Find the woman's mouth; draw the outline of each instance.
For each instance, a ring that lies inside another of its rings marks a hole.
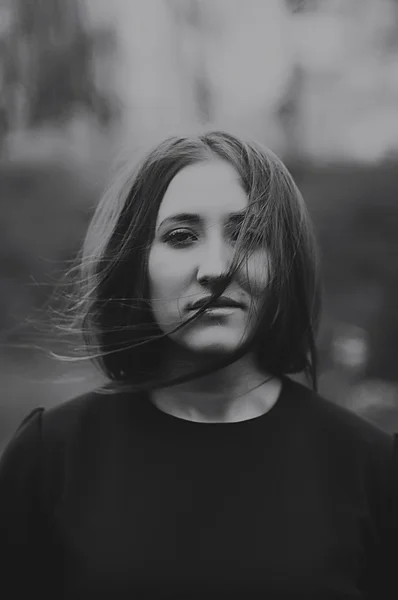
[[[232,315],[236,310],[240,310],[240,308],[238,307],[233,307],[227,306],[229,307],[218,306],[220,307],[213,307],[207,308],[203,314],[203,316],[205,315],[209,317],[224,317]]]

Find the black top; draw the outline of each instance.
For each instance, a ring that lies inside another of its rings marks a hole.
[[[398,566],[398,456],[393,460],[394,438],[358,416],[314,394],[306,388],[286,378],[278,401],[266,415],[238,423],[194,423],[165,414],[153,405],[146,394],[105,396],[94,391],[47,410],[40,408],[28,415],[7,447],[0,464],[1,587],[10,586],[6,598],[97,599],[231,599],[250,600],[254,598],[293,599],[397,599],[398,589],[394,571]]]

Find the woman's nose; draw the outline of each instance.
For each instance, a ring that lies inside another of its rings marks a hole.
[[[209,247],[203,249],[197,271],[197,279],[199,283],[204,284],[211,282],[216,281],[225,277],[228,271],[231,259],[231,254],[230,249],[225,246],[225,244],[217,243],[207,246]]]

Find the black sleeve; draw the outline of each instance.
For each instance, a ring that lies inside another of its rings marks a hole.
[[[372,560],[372,567],[369,574],[369,581],[366,598],[369,600],[396,600],[398,597],[398,434],[394,434],[394,438],[392,454],[389,459],[386,472],[385,484],[382,496],[383,497],[381,519],[380,547],[378,547]]]
[[[44,521],[41,507],[40,484],[41,423],[43,408],[36,408],[22,422],[1,456],[0,467],[0,547],[1,564],[0,597],[10,599],[26,597],[26,593],[29,589],[29,597],[39,594],[43,587],[43,577],[46,568],[45,564],[46,556],[45,548]]]
[[[387,566],[386,579],[389,592],[388,598],[398,598],[398,433],[394,433],[394,443],[392,460],[390,466],[390,473],[388,486],[383,538],[384,542],[384,549],[382,562]]]

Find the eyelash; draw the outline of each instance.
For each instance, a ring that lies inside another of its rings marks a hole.
[[[182,234],[190,235],[193,237],[197,237],[191,231],[184,229],[177,229],[165,235],[163,239],[166,243],[170,243],[171,245],[176,247],[180,246],[184,246],[187,245],[187,242],[180,242],[176,241],[178,236]]]
[[[163,239],[166,243],[170,243],[172,246],[177,247],[185,246],[189,244],[189,242],[180,242],[176,241],[177,237],[182,234],[190,235],[190,236],[195,238],[197,237],[194,233],[189,230],[185,229],[178,229],[172,231],[165,235]],[[233,238],[234,234],[239,234],[239,228],[240,227],[236,226],[231,233],[232,233],[231,237]]]

